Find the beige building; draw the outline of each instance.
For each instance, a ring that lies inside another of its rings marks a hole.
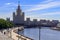
[[[18,4],[18,8],[17,8],[16,12],[13,12],[13,23],[16,24],[22,24],[20,25],[24,24],[24,12],[22,12],[22,10],[20,8],[20,4]]]

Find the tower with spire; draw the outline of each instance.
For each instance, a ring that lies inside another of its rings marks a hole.
[[[14,24],[18,24],[21,25],[19,24],[23,25],[24,23],[24,11],[23,13],[20,7],[20,3],[18,1],[18,6],[15,13],[14,11],[13,14],[13,22]]]

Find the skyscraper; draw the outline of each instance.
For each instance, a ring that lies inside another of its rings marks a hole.
[[[20,24],[18,25],[22,24],[20,25],[24,24],[24,12],[22,12],[22,10],[20,8],[20,4],[18,2],[18,9],[17,7],[16,12],[13,12],[13,23],[16,24]]]

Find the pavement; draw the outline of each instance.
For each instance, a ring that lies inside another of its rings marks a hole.
[[[23,35],[20,35],[13,31],[16,31],[18,29],[23,29],[20,27],[15,27],[17,28],[12,28],[8,30],[4,30],[2,33],[0,30],[0,40],[32,40],[32,39]],[[5,34],[3,33],[6,32]]]
[[[13,39],[7,36],[0,32],[0,40],[13,40]]]

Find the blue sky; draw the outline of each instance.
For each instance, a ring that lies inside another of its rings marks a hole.
[[[20,5],[23,12],[25,12],[25,18],[31,17],[30,18],[32,19],[30,20],[35,19],[41,20],[40,19],[53,20],[53,19],[56,20],[60,20],[60,0],[1,0],[0,3],[0,18],[4,18],[4,19],[8,17],[10,17],[12,20],[12,14],[15,10],[16,11],[18,3],[18,1],[20,1]]]

